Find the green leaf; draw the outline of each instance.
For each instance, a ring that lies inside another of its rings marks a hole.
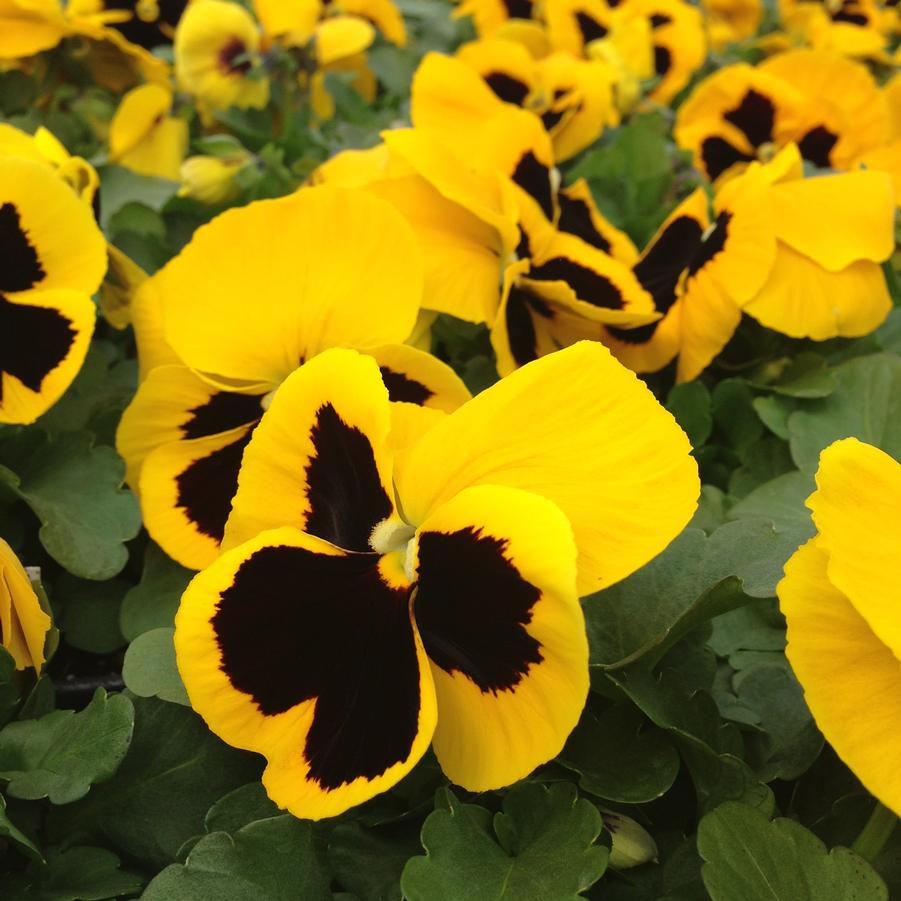
[[[114,854],[102,848],[75,846],[50,854],[45,865],[33,864],[25,874],[14,873],[0,879],[0,896],[10,899],[28,899],[32,901],[104,901],[140,891],[144,881],[140,876],[121,870],[119,858]]]
[[[210,732],[201,719],[188,708],[154,699],[135,698],[135,732],[129,751],[114,777],[93,789],[88,796],[76,804],[53,811],[48,823],[48,832],[53,838],[102,844],[158,870],[172,861],[187,838],[202,833],[204,818],[211,805],[229,791],[260,776],[260,758],[228,747]]]
[[[614,706],[597,716],[587,708],[558,758],[558,762],[580,774],[579,787],[591,794],[610,801],[635,804],[648,802],[662,796],[670,789],[679,771],[679,755],[663,731],[648,725],[646,720],[633,706]]]
[[[797,546],[794,534],[781,534],[768,522],[759,518],[724,524],[709,536],[697,529],[687,529],[659,556],[625,580],[583,601],[590,643],[592,663],[606,667],[621,666],[654,650],[658,651],[701,622],[747,601],[744,596],[765,597],[774,595],[776,582],[781,578],[784,562]],[[723,584],[732,577],[731,585]]]
[[[693,381],[674,386],[667,398],[666,407],[674,416],[687,435],[693,447],[697,448],[704,444],[710,436],[713,424],[710,393],[704,384],[698,381]]]
[[[819,398],[827,396],[833,392],[836,384],[836,379],[825,358],[816,353],[802,352],[795,356],[768,364],[771,367],[779,367],[779,374],[773,381],[751,380],[754,386],[783,396],[795,398]]]
[[[143,571],[139,584],[126,593],[122,603],[120,625],[123,633],[128,640],[133,640],[143,633],[157,628],[172,627],[181,596],[194,573],[173,561],[155,543],[149,543],[145,551]]]
[[[20,700],[19,688],[14,680],[15,662],[12,655],[0,644],[0,726],[12,715]]]
[[[792,456],[800,469],[811,473],[816,470],[820,451],[837,439],[852,436],[882,449],[901,460],[901,358],[887,353],[853,359],[834,369],[836,389],[829,397],[810,403],[807,407],[792,414],[788,421]]]
[[[121,601],[129,583],[119,580],[103,582],[82,581],[65,574],[57,584],[54,593],[54,606],[61,609],[57,624],[65,634],[66,642],[73,647],[96,654],[107,654],[122,647],[125,643],[119,624]]]
[[[6,808],[6,799],[0,794],[0,839],[5,839],[14,843],[29,857],[38,861],[44,861],[41,853],[37,846],[10,820]]]
[[[888,901],[888,891],[882,880],[866,862],[847,848],[834,848],[830,853],[820,840],[797,822],[783,818],[771,821],[759,810],[737,803],[727,803],[703,818],[698,831],[698,848],[705,861],[702,877],[713,901],[859,901]]]
[[[328,859],[337,880],[360,901],[398,901],[401,897],[400,880],[406,862],[421,852],[418,831],[406,822],[397,827],[367,828],[359,823],[341,823],[329,835]]]
[[[329,877],[317,854],[311,823],[284,815],[248,824],[232,836],[224,832],[216,832],[202,838],[191,851],[185,863],[168,866],[152,880],[141,897],[145,901],[274,901],[332,901]]]
[[[755,518],[770,519],[779,531],[794,536],[794,543],[798,545],[814,534],[814,530],[809,511],[804,503],[815,488],[812,474],[797,471],[782,474],[756,488],[729,510],[728,517],[735,520]]]
[[[129,203],[139,203],[153,211],[159,212],[170,198],[174,196],[179,186],[177,182],[154,177],[140,175],[127,169],[113,165],[106,165],[97,170],[100,177],[100,225],[106,232],[113,217]]]
[[[50,437],[31,432],[35,446],[27,448],[27,456],[19,452],[15,461],[8,464],[14,471],[0,469],[0,481],[5,481],[16,494],[29,505],[41,521],[40,539],[49,554],[71,573],[86,579],[105,580],[117,575],[127,562],[128,553],[123,543],[136,536],[140,528],[140,513],[137,502],[131,492],[121,489],[125,465],[111,447],[95,446],[93,436],[87,432],[66,433]]]
[[[257,820],[278,816],[281,812],[270,799],[261,783],[256,781],[235,789],[227,794],[210,807],[204,821],[204,828],[207,833],[222,832],[233,834],[243,827]]]
[[[414,901],[572,901],[601,877],[606,869],[609,850],[594,843],[602,831],[601,815],[591,803],[578,798],[574,786],[564,783],[546,786],[526,783],[513,787],[503,799],[503,812],[496,815],[492,823],[489,812],[480,806],[461,804],[448,789],[438,793],[441,807],[429,815],[422,829],[422,841],[427,856],[413,858],[406,864],[401,881],[404,897]]]
[[[88,707],[78,713],[68,710],[56,711],[38,719],[10,723],[0,733],[0,779],[9,780],[8,793],[16,797],[29,800],[48,798],[54,804],[68,804],[84,796],[94,784],[110,778],[126,754],[133,732],[133,708],[130,700],[123,695],[108,695],[99,688]]]
[[[130,644],[125,656],[122,673],[126,687],[136,695],[143,697],[157,697],[164,701],[190,706],[190,702],[176,665],[173,628],[160,628],[143,633]]]

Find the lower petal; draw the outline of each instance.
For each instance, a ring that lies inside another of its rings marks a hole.
[[[296,816],[314,819],[333,816],[391,787],[410,771],[428,747],[436,721],[434,691],[424,653],[409,611],[409,585],[395,571],[385,572],[375,554],[349,554],[291,527],[268,531],[226,553],[190,583],[177,614],[175,640],[178,666],[193,706],[215,733],[232,745],[261,753],[269,760],[262,780],[271,798]]]
[[[415,565],[419,581],[413,611],[431,664],[440,714],[433,745],[445,773],[455,782],[474,792],[511,784],[557,754],[580,717],[588,691],[588,652],[583,617],[576,591],[576,549],[570,524],[553,503],[530,493],[509,488],[482,486],[465,490],[435,511],[417,532]]]

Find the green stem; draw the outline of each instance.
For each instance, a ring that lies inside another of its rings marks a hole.
[[[866,824],[852,846],[852,850],[869,862],[873,862],[885,845],[897,825],[898,819],[894,812],[877,802]]]

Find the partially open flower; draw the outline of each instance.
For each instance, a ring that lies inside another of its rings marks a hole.
[[[819,729],[840,756],[871,793],[897,813],[901,814],[901,775],[896,764],[901,748],[901,618],[898,607],[901,585],[897,548],[901,547],[901,465],[881,450],[852,438],[837,441],[822,452],[816,478],[817,490],[806,500],[819,534],[800,548],[785,565],[785,576],[776,589],[788,627],[786,652]]]
[[[172,92],[160,85],[148,84],[132,89],[122,100],[111,121],[109,140],[111,161],[140,174],[174,180],[178,179],[181,165],[188,146],[188,126],[185,120],[171,116]]]
[[[253,160],[249,153],[238,152],[225,156],[202,155],[189,157],[181,164],[180,171],[181,187],[178,192],[180,196],[190,197],[204,204],[217,204],[225,202],[236,196],[240,189],[236,181],[236,175]]]
[[[389,394],[372,359],[342,348],[326,351],[285,380],[247,448],[221,557],[190,583],[176,617],[177,661],[193,706],[222,739],[268,757],[263,781],[272,799],[299,817],[334,816],[397,783],[432,745],[448,778],[476,792],[508,785],[558,753],[578,719],[588,690],[588,649],[578,596],[617,582],[659,552],[685,526],[699,493],[697,471],[685,436],[645,387],[598,343],[585,342],[524,367],[443,418],[398,457],[391,453]]]
[[[16,669],[34,668],[39,673],[44,663],[44,647],[46,635],[51,625],[50,617],[43,610],[34,588],[24,568],[8,544],[0,537],[0,643],[13,657]]]
[[[181,86],[196,97],[199,102],[213,109],[223,109],[231,106],[261,108],[267,103],[269,96],[269,80],[262,68],[260,52],[260,31],[253,17],[240,5],[222,0],[198,0],[189,6],[179,23],[175,36],[175,59],[176,75]]]

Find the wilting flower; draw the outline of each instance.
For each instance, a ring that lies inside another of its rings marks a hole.
[[[901,544],[901,465],[881,450],[850,437],[832,444],[822,452],[816,477],[817,489],[807,501],[819,533],[791,556],[776,592],[788,625],[786,654],[804,690],[806,701],[820,730],[839,755],[872,794],[897,813],[901,813],[901,776],[896,765],[901,724],[901,621],[897,601],[901,591],[898,549]]]
[[[198,102],[212,109],[223,109],[231,106],[263,108],[269,99],[269,79],[263,70],[260,52],[260,29],[249,12],[240,5],[222,0],[198,0],[188,6],[178,25],[175,36],[175,68],[179,84],[197,98]]]
[[[588,688],[588,650],[578,596],[617,582],[658,553],[688,521],[699,493],[697,472],[686,437],[646,388],[596,343],[582,343],[524,367],[442,419],[399,456],[392,458],[390,403],[375,361],[347,350],[328,350],[292,375],[279,389],[247,449],[222,556],[190,583],[176,617],[177,661],[193,706],[225,741],[266,755],[265,787],[276,803],[305,818],[333,816],[396,784],[432,745],[447,776],[469,790],[490,790],[513,782],[558,753],[580,714]]]
[[[185,120],[171,116],[172,92],[160,85],[148,84],[132,89],[122,100],[111,121],[109,139],[111,161],[140,174],[175,180],[179,178],[180,168],[188,146],[188,126]]]
[[[200,229],[178,256],[142,285],[135,303],[135,325],[142,351],[150,350],[158,364],[147,372],[120,425],[116,443],[127,464],[127,479],[140,497],[146,527],[154,539],[176,560],[199,570],[216,558],[234,492],[243,451],[273,392],[290,373],[328,347],[360,347],[377,359],[392,398],[406,407],[428,408],[423,416],[453,409],[469,395],[451,369],[432,356],[401,344],[414,329],[421,299],[422,279],[418,250],[409,226],[388,204],[360,192],[322,187],[228,211]]]
[[[42,414],[62,395],[81,367],[94,328],[95,308],[90,296],[98,289],[106,268],[106,245],[90,210],[48,164],[12,156],[0,156],[0,423],[30,423]]]
[[[713,181],[759,158],[766,160],[778,149],[795,142],[805,160],[820,168],[853,169],[863,153],[884,145],[890,137],[890,107],[866,66],[830,53],[810,50],[798,50],[780,54],[755,67],[743,63],[723,68],[703,80],[679,109],[674,133],[678,143],[695,154],[695,165]]]
[[[46,635],[51,625],[50,618],[41,607],[38,597],[24,568],[8,544],[0,537],[0,643],[13,657],[16,669],[33,668],[39,672],[44,662],[44,647]]]

